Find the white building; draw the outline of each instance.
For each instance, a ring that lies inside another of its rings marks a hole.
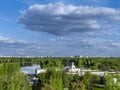
[[[70,66],[65,67],[65,71],[69,74],[74,74],[85,75],[86,72],[91,72],[91,74],[100,75],[98,76],[102,76],[106,73],[103,71],[96,70],[84,69],[76,68],[73,62],[72,61],[72,65]]]
[[[65,67],[65,71],[67,72],[74,73],[78,72],[80,69],[75,67],[74,63],[72,61],[72,65],[70,66]]]
[[[46,73],[46,69],[36,69],[35,72],[36,75],[40,73]]]

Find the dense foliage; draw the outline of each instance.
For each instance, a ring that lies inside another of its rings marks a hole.
[[[32,90],[30,85],[27,79],[25,74],[21,73],[20,72],[20,67],[19,63],[13,63],[15,62],[11,63],[1,63],[0,66],[0,90]]]
[[[111,75],[112,74],[106,75],[101,77],[97,75],[93,75],[89,72],[85,72],[87,73],[83,76],[75,75],[70,75],[63,71],[59,71],[59,69],[64,68],[64,66],[68,66],[72,63],[70,62],[74,62],[76,67],[81,68],[86,68],[95,70],[108,71],[114,71],[119,72],[120,70],[120,58],[104,58],[100,57],[96,58],[90,58],[68,57],[62,57],[64,58],[58,57],[54,57],[36,58],[18,58],[12,57],[10,58],[0,58],[0,90],[64,90],[62,89],[67,90],[120,90],[120,84],[119,86],[120,80],[120,76],[119,74]],[[39,79],[38,82],[33,85],[33,87],[31,87],[27,77],[26,75],[20,72],[20,67],[25,66],[34,65],[32,64],[37,64],[41,66],[41,68],[46,68],[47,70],[47,72],[46,73],[38,74],[37,77]],[[114,79],[117,79],[117,82],[114,82]],[[58,69],[58,71],[55,70]]]
[[[112,69],[116,70],[120,70],[120,58],[104,58],[100,57],[96,58],[83,58],[73,57],[75,58],[69,57],[53,57],[37,58],[16,58],[12,57],[10,58],[0,58],[0,63],[9,62],[7,63],[12,62],[10,63],[15,62],[21,63],[20,64],[20,66],[23,66],[35,64],[40,64],[42,68],[53,67],[63,67],[71,64],[71,62],[75,62],[75,66],[77,67],[81,67],[93,69],[106,70]]]

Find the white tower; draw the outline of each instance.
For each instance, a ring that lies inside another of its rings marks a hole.
[[[76,71],[76,66],[75,68],[74,62],[72,62],[71,71],[74,72]]]

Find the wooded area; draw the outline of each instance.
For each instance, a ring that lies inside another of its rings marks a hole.
[[[120,90],[120,74],[118,73],[120,70],[120,58],[104,58],[100,57],[96,58],[80,58],[76,57],[72,58],[68,57],[54,57],[36,58],[18,58],[13,57],[9,58],[0,58],[0,90]],[[56,69],[60,69],[71,64],[71,62],[74,62],[76,66],[77,67],[82,68],[86,68],[94,70],[109,71],[115,71],[116,73],[116,74],[112,74],[101,76],[101,77],[97,75],[93,75],[89,72],[87,72],[84,76],[74,75],[67,74],[66,72],[62,71],[56,71]],[[38,82],[31,86],[27,77],[28,76],[20,72],[20,67],[25,66],[29,66],[35,64],[37,64],[41,66],[41,68],[43,68],[47,69],[47,72],[45,73],[39,74],[38,73],[37,78],[39,78]],[[114,79],[115,78],[117,78],[117,82],[115,84]]]

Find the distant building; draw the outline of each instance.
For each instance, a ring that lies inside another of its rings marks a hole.
[[[80,69],[75,67],[74,63],[72,61],[72,65],[70,66],[65,67],[65,71],[67,72],[74,73],[78,72]]]
[[[36,75],[40,73],[45,73],[46,71],[46,69],[36,69],[35,72]]]
[[[103,71],[96,70],[84,69],[76,68],[74,64],[74,63],[73,61],[71,66],[69,66],[65,67],[65,71],[69,74],[79,74],[81,77],[81,75],[85,75],[86,72],[90,72],[91,74],[100,75],[98,76],[102,76],[106,73]]]

